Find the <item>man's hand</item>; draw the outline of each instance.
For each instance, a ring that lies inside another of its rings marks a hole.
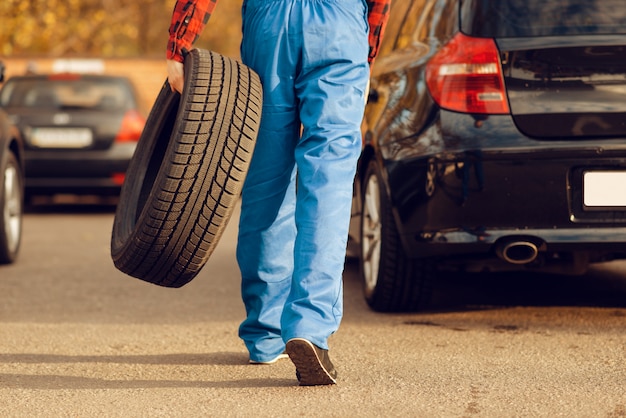
[[[184,72],[183,63],[173,60],[167,60],[167,67],[168,81],[172,90],[173,91],[177,91],[178,93],[182,93],[184,84]]]

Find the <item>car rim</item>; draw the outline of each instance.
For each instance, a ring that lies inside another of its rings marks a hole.
[[[381,249],[381,238],[382,228],[380,212],[380,194],[377,176],[373,175],[368,178],[364,197],[361,246],[362,244],[362,261],[365,286],[368,293],[374,290],[376,286],[378,278]]]
[[[21,221],[21,196],[20,192],[18,172],[15,166],[9,165],[6,169],[4,175],[4,200],[5,204],[4,211],[4,216],[5,230],[7,233],[7,243],[10,251],[14,251],[18,244],[20,235]]]

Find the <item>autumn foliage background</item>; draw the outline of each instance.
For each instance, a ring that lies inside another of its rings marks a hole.
[[[25,72],[30,66],[40,72],[51,71],[54,59],[104,59],[106,72],[129,76],[135,83],[146,108],[150,107],[165,79],[165,51],[170,20],[175,0],[0,0],[0,58],[5,64],[7,77]],[[212,50],[238,59],[241,36],[241,0],[222,0],[218,5],[206,28],[195,46]]]

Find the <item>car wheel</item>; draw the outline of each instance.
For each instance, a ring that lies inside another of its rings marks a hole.
[[[210,51],[194,49],[185,58],[185,88],[181,96],[172,92],[167,81],[163,86],[148,117],[145,128],[126,174],[114,220],[111,242],[111,255],[115,265],[119,270],[133,277],[166,287],[181,287],[193,279],[204,265],[217,244],[237,203],[253,151],[261,115],[262,91],[259,77],[246,66],[235,60]]]
[[[23,187],[24,181],[22,171],[14,154],[8,151],[8,157],[2,166],[0,166],[1,181],[0,188],[0,209],[2,214],[2,218],[0,224],[0,264],[6,264],[14,262],[17,257],[21,241],[23,212]]]
[[[363,282],[365,298],[372,309],[383,312],[416,311],[426,307],[430,299],[432,281],[434,273],[434,266],[431,259],[412,259],[407,257],[401,243],[391,208],[391,203],[382,186],[382,177],[375,163],[370,161],[364,178],[362,198],[361,237],[361,277]]]

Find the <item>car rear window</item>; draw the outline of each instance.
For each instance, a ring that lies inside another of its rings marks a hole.
[[[522,37],[600,34],[626,34],[626,8],[623,0],[462,0],[461,11],[461,28],[464,33],[471,35],[485,37]]]
[[[21,78],[9,80],[3,89],[0,98],[0,106],[7,107],[51,108],[62,109],[122,110],[128,109],[130,99],[127,86],[115,79],[93,79],[53,77],[43,78]]]

